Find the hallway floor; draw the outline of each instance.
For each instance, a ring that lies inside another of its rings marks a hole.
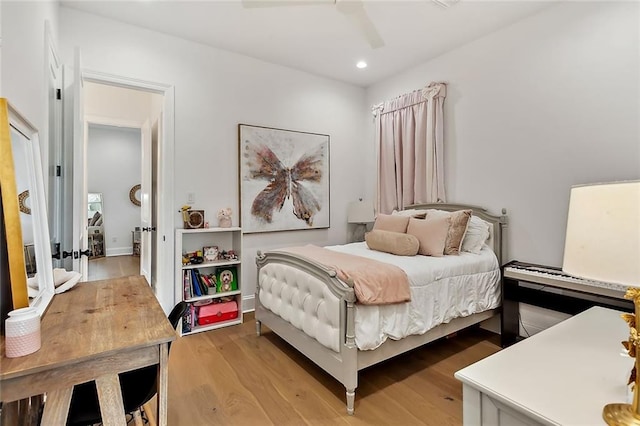
[[[124,255],[126,256],[113,256],[90,259],[88,263],[88,281],[92,281],[140,274],[140,256]]]

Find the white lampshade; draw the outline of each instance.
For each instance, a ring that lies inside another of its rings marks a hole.
[[[568,274],[582,278],[637,287],[640,287],[640,181],[632,181],[580,186],[575,186],[571,190],[563,264],[563,271]]]
[[[354,223],[361,224],[373,222],[375,221],[375,214],[374,209],[373,202],[365,200],[358,201],[349,203],[348,208],[348,223]]]

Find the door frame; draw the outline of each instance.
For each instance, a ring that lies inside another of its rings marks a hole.
[[[157,195],[158,207],[158,220],[156,224],[158,247],[156,255],[156,261],[158,266],[155,280],[156,284],[154,291],[161,305],[167,314],[174,306],[174,256],[173,252],[175,235],[173,218],[174,214],[173,198],[174,190],[175,102],[175,87],[171,85],[83,69],[82,74],[84,81],[159,94],[163,96],[163,112],[162,117],[163,137],[159,146],[158,189]]]

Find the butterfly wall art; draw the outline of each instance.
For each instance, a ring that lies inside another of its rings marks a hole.
[[[243,232],[248,233],[325,228],[329,228],[329,135],[301,132],[240,124],[239,129],[240,150],[241,216]]]

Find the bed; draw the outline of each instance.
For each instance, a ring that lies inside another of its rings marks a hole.
[[[490,318],[500,312],[500,266],[506,258],[506,233],[507,219],[505,209],[500,216],[491,214],[481,207],[458,204],[437,204],[409,205],[406,209],[433,209],[450,212],[467,209],[489,224],[489,237],[476,259],[471,253],[438,258],[454,264],[452,276],[460,275],[460,271],[472,269],[465,279],[461,293],[472,293],[480,297],[480,301],[470,299],[443,304],[442,300],[451,301],[451,284],[448,280],[456,277],[443,277],[440,271],[431,274],[434,285],[417,285],[412,275],[410,262],[425,256],[413,256],[417,259],[395,259],[402,269],[408,268],[411,284],[412,301],[405,304],[381,306],[360,305],[356,300],[353,283],[339,280],[335,271],[309,259],[281,250],[258,252],[257,258],[258,278],[255,301],[256,332],[260,336],[262,323],[345,386],[347,414],[354,414],[355,390],[358,385],[358,371]],[[359,255],[369,251],[364,242],[328,247],[333,250]],[[415,307],[414,303],[430,301],[429,308]],[[422,317],[422,310],[434,311],[435,315]],[[375,253],[383,262],[385,253]],[[440,292],[433,290],[439,284]]]

